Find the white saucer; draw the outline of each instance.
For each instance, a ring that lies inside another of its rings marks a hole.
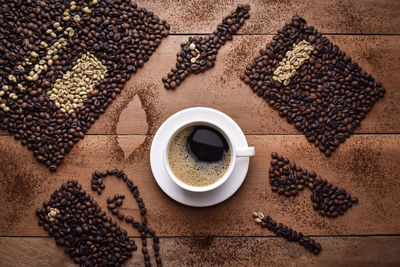
[[[173,115],[162,124],[155,135],[152,144],[150,154],[150,162],[152,171],[156,181],[160,187],[168,196],[176,201],[188,206],[199,207],[205,207],[215,205],[227,199],[237,191],[245,179],[249,165],[249,157],[237,157],[234,169],[230,177],[220,186],[213,190],[205,192],[191,192],[183,189],[176,184],[169,176],[163,164],[163,153],[162,149],[168,143],[168,139],[181,123],[197,117],[200,119],[205,118],[213,121],[219,125],[225,130],[230,133],[233,142],[239,146],[246,147],[248,146],[245,136],[240,128],[230,117],[223,113],[214,109],[201,107],[196,107],[183,110]]]

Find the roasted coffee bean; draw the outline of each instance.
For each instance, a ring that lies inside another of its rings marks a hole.
[[[133,221],[133,217],[131,216],[127,216],[125,219],[126,222],[128,223],[132,223]]]
[[[222,22],[212,34],[206,37],[189,37],[188,42],[184,43],[181,43],[181,51],[177,55],[177,62],[175,67],[165,76],[161,79],[164,85],[165,89],[175,89],[192,73],[196,74],[201,73],[213,67],[214,67],[218,50],[225,44],[227,40],[232,40],[232,34],[236,33],[250,16],[249,11],[251,6],[247,5],[238,5],[236,9],[230,13],[227,17],[222,20]]]
[[[122,199],[120,198],[118,198],[115,202],[116,206],[121,206],[123,203]]]
[[[279,236],[283,237],[291,242],[297,242],[311,252],[318,255],[322,248],[321,245],[311,238],[303,236],[301,232],[298,233],[292,229],[287,226],[282,224],[275,221],[269,216],[264,216],[261,218],[257,215],[261,212],[253,212],[253,218],[257,224],[260,224],[262,228],[267,228]]]
[[[170,27],[166,21],[161,20],[153,13],[128,0],[112,1],[82,1],[71,6],[72,1],[27,1],[0,1],[0,47],[0,128],[6,130],[30,149],[39,162],[45,164],[51,171],[55,171],[66,155],[79,140],[83,138],[88,130],[113,101],[133,74],[148,61],[164,37],[168,35]],[[104,186],[101,182],[91,187],[95,190]]]
[[[310,198],[314,209],[322,216],[333,218],[344,215],[347,210],[354,204],[358,204],[358,198],[353,197],[344,190],[339,188],[326,180],[317,175],[314,171],[309,171],[296,165],[296,163],[290,161],[286,158],[279,156],[276,152],[272,152],[271,156],[272,156],[271,166],[269,170],[269,176],[272,192],[276,192],[287,197],[294,197],[306,187],[312,190],[312,193]]]
[[[285,117],[288,123],[294,124],[295,128],[303,132],[309,142],[313,143],[323,153],[328,157],[348,138],[377,101],[384,96],[385,90],[380,82],[376,82],[373,77],[364,71],[348,56],[313,27],[309,27],[304,19],[296,15],[273,38],[272,42],[268,44],[252,62],[246,66],[244,72],[240,77],[244,83],[249,85],[256,94],[261,97],[272,107],[277,110],[280,116]],[[286,61],[288,53],[293,55],[293,61]],[[291,67],[291,63],[301,63],[299,68]],[[298,48],[298,44],[308,42],[306,46]],[[295,49],[306,49],[303,54]],[[297,61],[297,54],[301,57],[302,61]],[[291,73],[283,73],[282,69],[286,72],[291,69]]]

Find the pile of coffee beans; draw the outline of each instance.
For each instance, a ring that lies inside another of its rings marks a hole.
[[[271,166],[269,170],[269,177],[272,191],[287,197],[293,197],[297,196],[299,192],[307,188],[312,190],[311,200],[313,204],[314,209],[319,211],[319,215],[334,218],[344,214],[354,204],[358,203],[358,199],[350,195],[345,189],[341,189],[324,179],[313,171],[309,171],[299,166],[294,162],[273,152],[272,155]]]
[[[54,171],[74,145],[83,137],[87,131],[118,95],[132,75],[147,62],[163,38],[167,36],[170,28],[169,24],[159,19],[155,14],[137,6],[137,4],[129,0],[60,1],[46,0],[39,1],[27,0],[25,1],[1,1],[0,9],[0,128],[6,130],[33,152],[37,159]]]
[[[324,179],[322,181],[318,182],[312,192],[311,199],[314,209],[318,211],[321,216],[325,216],[335,218],[339,216],[344,214],[354,204],[358,204],[358,199],[351,196],[345,189],[340,189],[336,186]]]
[[[285,117],[289,123],[293,123],[296,128],[304,133],[308,141],[315,144],[326,156],[330,156],[337,147],[348,138],[377,101],[384,96],[385,91],[380,82],[376,82],[374,78],[363,70],[348,56],[313,27],[307,25],[304,19],[296,15],[273,38],[272,42],[267,44],[265,49],[260,49],[260,54],[246,68],[240,77],[258,96],[263,97],[268,104],[279,112],[280,116]],[[290,70],[293,62],[297,61],[300,56],[302,60],[301,66],[290,75],[279,77],[279,68]],[[293,52],[297,45],[304,41],[311,45],[313,49],[305,49],[308,51]],[[288,52],[294,55],[289,63],[287,57]]]
[[[244,23],[246,19],[250,18],[249,9],[250,11],[250,5],[238,5],[237,8],[228,15],[211,35],[204,37],[190,37],[187,43],[181,43],[181,51],[177,55],[177,61],[176,65],[162,80],[166,89],[174,89],[180,85],[184,80],[187,77],[192,73],[197,74],[205,71],[211,68],[215,65],[216,58],[218,51],[228,40],[232,40],[233,36],[241,27]]]
[[[82,187],[77,180],[70,180],[62,184],[61,188],[53,193],[48,201],[43,202],[43,207],[36,210],[36,214],[39,218],[39,226],[43,226],[50,236],[54,237],[57,244],[64,247],[64,251],[73,259],[73,261],[81,266],[121,266],[128,258],[132,257],[132,251],[137,250],[134,240],[129,240],[127,236],[127,232],[101,210],[97,202]]]
[[[320,244],[313,239],[309,237],[304,236],[302,232],[298,232],[281,223],[278,223],[269,216],[264,216],[264,214],[260,212],[253,212],[253,217],[256,223],[260,224],[262,228],[267,228],[279,236],[283,237],[291,242],[297,242],[309,251],[315,254],[319,254],[322,248]]]
[[[137,203],[140,210],[141,217],[141,221],[135,221],[132,216],[126,216],[125,221],[129,223],[140,232],[140,236],[142,241],[142,252],[144,256],[144,260],[145,266],[151,266],[149,253],[147,247],[147,236],[153,237],[153,247],[155,259],[157,266],[162,266],[162,261],[159,252],[159,238],[156,236],[154,231],[148,227],[147,219],[146,214],[146,208],[142,198],[139,194],[139,190],[134,184],[132,180],[121,170],[116,169],[110,170],[112,169],[101,172],[96,170],[92,175],[91,184],[91,188],[99,194],[101,194],[105,187],[103,180],[107,175],[112,175],[124,181],[133,195]],[[125,216],[121,213],[120,213],[117,207],[120,207],[123,203],[123,199],[126,197],[122,195],[116,195],[113,197],[107,199],[108,209],[111,209],[112,214],[116,215],[121,221]]]

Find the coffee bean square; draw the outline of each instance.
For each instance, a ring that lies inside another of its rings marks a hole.
[[[113,1],[109,0],[75,1],[33,1],[29,0],[0,3],[0,69],[0,128],[9,132],[33,153],[39,161],[54,171],[74,145],[79,141],[123,89],[125,84],[135,72],[147,62],[163,38],[167,36],[170,27],[166,21],[161,20],[153,13],[128,0]]]
[[[264,98],[266,102],[278,112],[280,116],[285,117],[288,123],[294,124],[295,128],[303,132],[309,142],[313,143],[322,152],[329,157],[334,150],[348,138],[377,101],[384,96],[385,90],[380,82],[376,82],[372,76],[361,69],[358,64],[312,26],[308,26],[304,19],[296,15],[273,37],[272,42],[268,43],[265,49],[261,49],[258,56],[247,66],[244,72],[240,77],[258,96]]]
[[[68,254],[73,261],[81,266],[120,266],[127,260],[132,257],[132,253],[138,249],[133,239],[129,239],[126,230],[120,227],[117,222],[105,213],[91,195],[86,192],[77,180],[69,180],[62,184],[60,188],[51,195],[48,201],[44,201],[42,206],[36,210],[36,215],[39,220],[38,224],[54,238],[57,245],[61,246],[66,254]]]

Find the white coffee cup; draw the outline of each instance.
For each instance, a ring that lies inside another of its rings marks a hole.
[[[168,142],[163,149],[163,154],[164,166],[170,178],[180,187],[188,191],[195,192],[204,192],[213,190],[220,186],[230,177],[235,166],[236,158],[239,157],[249,157],[255,155],[255,151],[254,147],[240,147],[235,144],[229,133],[219,126],[217,122],[210,119],[201,118],[201,114],[198,117],[189,119],[189,120],[179,125],[175,125],[176,129],[168,138]],[[185,183],[178,179],[170,168],[168,156],[169,147],[174,137],[182,130],[191,126],[207,126],[213,128],[217,130],[223,135],[229,146],[231,154],[231,158],[229,166],[227,170],[223,176],[214,183],[206,186],[193,186]]]

